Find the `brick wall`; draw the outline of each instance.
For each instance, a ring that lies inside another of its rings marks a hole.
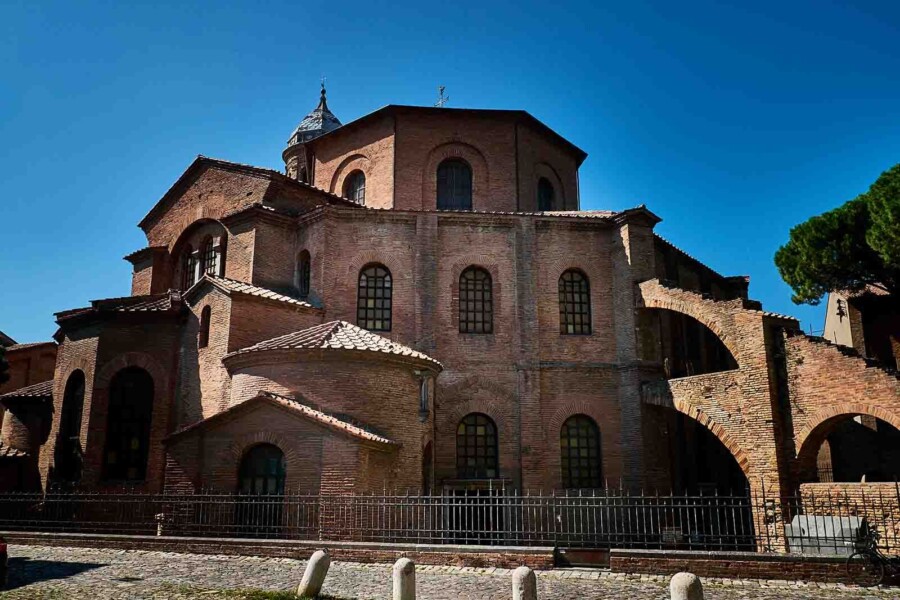
[[[866,518],[870,527],[874,527],[881,535],[880,545],[884,549],[896,551],[900,543],[900,487],[895,483],[806,483],[800,485],[800,494],[805,514],[836,516],[858,516]]]

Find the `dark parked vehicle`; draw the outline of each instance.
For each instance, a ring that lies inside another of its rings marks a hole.
[[[4,538],[0,537],[0,589],[5,588],[7,583],[8,563],[8,547]]]

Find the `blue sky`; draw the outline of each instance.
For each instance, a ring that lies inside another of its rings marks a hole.
[[[146,245],[137,223],[198,153],[281,169],[280,151],[294,126],[316,104],[320,76],[327,75],[330,108],[345,122],[390,103],[430,105],[443,83],[454,107],[526,109],[590,154],[581,171],[582,208],[622,208],[644,203],[664,219],[656,231],[722,273],[751,275],[751,294],[771,310],[795,314],[806,327],[822,328],[822,308],[795,307],[771,260],[792,225],[855,196],[900,158],[900,2],[840,3],[823,1],[506,3],[484,2],[228,2],[193,5],[182,2],[0,2],[0,173],[3,187],[0,208],[0,328],[21,342],[48,339],[55,329],[52,312],[83,305],[92,299],[129,294],[130,265],[119,257]]]

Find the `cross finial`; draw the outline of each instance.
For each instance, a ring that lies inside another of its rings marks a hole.
[[[326,89],[325,85],[326,81],[326,77],[323,75],[321,78],[320,104],[324,104],[326,100]]]
[[[449,96],[444,96],[445,86],[441,85],[438,87],[439,93],[439,97],[437,101],[434,106],[440,108],[444,107],[449,100]]]

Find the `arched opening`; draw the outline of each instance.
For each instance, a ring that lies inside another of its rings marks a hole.
[[[546,177],[542,177],[538,179],[537,190],[537,203],[538,211],[550,211],[555,210],[555,191],[551,182]]]
[[[196,282],[196,259],[193,247],[188,243],[182,251],[181,266],[181,290],[187,290]]]
[[[639,354],[641,359],[661,363],[667,379],[711,373],[737,369],[738,364],[733,355],[718,336],[704,324],[690,316],[676,311],[655,308],[642,310],[640,315],[639,340]]]
[[[54,477],[58,482],[73,484],[80,480],[83,462],[82,447],[80,441],[80,437],[85,390],[85,376],[81,370],[75,370],[70,375],[65,386],[54,458]]]
[[[809,482],[890,482],[900,480],[900,430],[885,421],[869,415],[846,414],[829,419],[817,427],[807,438],[801,451],[801,480]]]
[[[471,479],[494,479],[499,477],[498,452],[498,442],[496,425],[489,416],[479,413],[471,413],[463,418],[458,425],[456,437],[457,463],[457,477],[462,480]]]
[[[109,400],[103,468],[103,479],[111,481],[126,481],[130,482],[143,481],[146,477],[146,471],[149,452],[149,442],[154,392],[154,383],[152,377],[144,369],[137,367],[128,367],[114,374],[109,387]]]
[[[449,158],[440,163],[437,170],[437,210],[472,210],[473,206],[472,197],[473,190],[472,181],[472,170],[468,163],[458,158]]]
[[[207,348],[209,341],[211,314],[211,307],[208,305],[203,308],[201,312],[198,336],[198,348]]]
[[[301,298],[308,298],[310,291],[311,267],[311,258],[310,254],[307,250],[303,250],[298,254],[296,268],[296,287]]]
[[[489,272],[482,268],[473,266],[465,269],[461,274],[459,280],[459,332],[464,333],[489,334],[493,333],[493,307],[492,280]]]
[[[286,459],[281,449],[272,444],[257,444],[244,453],[239,465],[237,490],[238,496],[236,519],[240,534],[255,537],[280,537],[283,531],[283,499],[286,475]]]
[[[171,257],[172,287],[187,290],[206,274],[213,276],[224,276],[227,250],[227,231],[221,223],[213,219],[203,218],[186,227],[173,247]]]
[[[559,310],[560,320],[560,333],[564,335],[590,335],[592,331],[590,286],[588,278],[584,273],[576,269],[570,269],[563,272],[558,281]]]
[[[570,417],[563,423],[560,433],[560,447],[562,486],[567,489],[582,489],[599,488],[603,486],[602,477],[602,459],[600,431],[595,421],[586,415],[578,414]]]
[[[212,236],[207,236],[201,244],[200,265],[201,274],[207,274],[211,276],[217,276],[217,253]]]
[[[365,174],[360,170],[354,170],[345,179],[343,191],[343,196],[350,201],[360,205],[365,205],[366,179]]]
[[[357,325],[371,331],[390,331],[392,324],[392,279],[390,271],[385,266],[378,264],[365,266],[360,272],[358,285]]]

